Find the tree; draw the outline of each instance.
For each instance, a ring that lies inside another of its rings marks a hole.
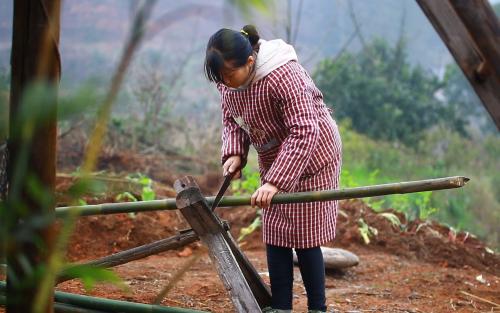
[[[402,36],[394,48],[389,47],[385,40],[377,39],[366,45],[365,49],[357,53],[345,53],[337,59],[326,59],[319,63],[314,74],[315,81],[322,92],[326,103],[334,108],[337,119],[350,119],[355,130],[372,138],[401,142],[408,145],[415,144],[421,137],[424,131],[439,123],[444,123],[464,134],[463,121],[438,95],[444,84],[435,76],[425,72],[421,66],[411,66],[407,60],[405,40]]]
[[[469,131],[474,131],[483,134],[489,133],[493,134],[497,133],[497,129],[490,116],[482,104],[481,101],[475,92],[459,67],[455,64],[449,64],[446,68],[444,80],[446,82],[443,93],[449,105],[454,107],[454,110],[464,118]]]

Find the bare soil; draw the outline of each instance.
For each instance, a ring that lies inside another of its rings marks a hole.
[[[480,240],[467,233],[455,233],[452,229],[434,222],[406,221],[403,215],[394,212],[401,220],[403,226],[395,226],[386,218],[375,212],[359,200],[341,201],[341,211],[338,217],[337,238],[327,246],[344,248],[358,255],[361,264],[344,271],[328,271],[326,279],[326,291],[329,310],[340,312],[500,312],[500,255],[490,252]],[[110,284],[98,284],[91,292],[86,292],[79,280],[68,281],[57,286],[57,290],[108,298],[145,303],[152,303],[163,288],[170,283],[173,276],[195,255],[200,255],[196,262],[181,277],[161,302],[163,305],[197,309],[213,312],[234,312],[230,299],[207,253],[198,242],[175,251],[169,251],[115,267],[114,271],[121,277],[127,286],[126,290]],[[119,214],[83,217],[79,218],[67,252],[68,260],[74,262],[87,261],[175,235],[178,231],[189,227],[177,211],[143,212],[134,215]],[[240,247],[266,282],[269,282],[264,245],[261,239],[261,231],[257,230],[242,241]],[[249,207],[217,208],[217,215],[230,222],[232,235],[237,238],[241,228],[249,225],[256,216],[256,209]],[[156,173],[155,190],[159,198],[174,197],[176,193],[169,187],[177,175],[151,167],[145,174]],[[294,312],[307,312],[307,300],[298,269],[296,267],[294,286]],[[221,182],[217,172],[196,178],[205,195],[213,195]],[[130,164],[138,165],[143,158],[120,155],[112,158],[115,170],[130,171]],[[360,218],[379,231],[369,244],[365,244],[358,230],[358,222]],[[59,177],[57,190],[62,193],[74,182],[72,177]],[[89,203],[114,202],[114,195],[107,194],[100,197],[90,197],[86,199]],[[101,168],[106,169],[106,162],[101,162]],[[62,206],[65,197],[60,197]]]
[[[339,312],[422,312],[490,312],[494,306],[480,299],[500,304],[500,281],[499,274],[500,256],[486,252],[480,242],[463,234],[452,237],[443,234],[445,227],[435,224],[421,227],[419,231],[395,229],[385,218],[381,219],[360,201],[343,201],[341,207],[347,216],[339,215],[339,238],[328,246],[345,248],[359,256],[361,264],[343,272],[328,272],[326,283],[329,308]],[[190,258],[194,253],[202,253],[200,257],[175,285],[161,303],[165,305],[194,308],[214,312],[234,312],[229,298],[206,252],[197,243],[176,251],[170,251],[116,267],[115,270],[128,286],[129,290],[125,292],[112,285],[100,285],[88,294],[96,296],[150,304],[176,273]],[[81,218],[67,256],[74,261],[88,260],[173,235],[177,230],[186,226],[175,212],[138,213],[134,219],[125,214]],[[241,242],[241,248],[265,280],[269,282],[264,245],[261,240],[261,234],[258,230]],[[218,215],[231,222],[233,235],[237,236],[241,227],[249,224],[255,216],[256,210],[248,207],[230,209],[218,209]],[[295,268],[294,299],[294,312],[307,312],[307,302],[299,271]],[[361,212],[368,224],[380,230],[377,236],[367,246],[358,235],[356,218]],[[69,281],[58,286],[58,290],[79,293],[86,293],[79,281]]]

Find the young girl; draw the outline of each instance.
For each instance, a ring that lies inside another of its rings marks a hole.
[[[222,161],[224,174],[241,170],[245,166],[250,143],[257,150],[262,185],[251,197],[252,206],[257,205],[262,208],[263,230],[263,239],[266,244],[267,258],[271,284],[273,312],[292,312],[293,265],[292,247],[296,251],[300,270],[307,293],[309,312],[326,312],[325,285],[325,271],[320,245],[332,240],[335,236],[337,201],[271,205],[271,200],[276,193],[324,190],[338,188],[341,163],[341,139],[336,125],[323,101],[323,97],[304,68],[299,64],[293,47],[280,40],[263,41],[254,26],[247,25],[240,31],[221,29],[210,38],[206,49],[205,70],[207,78],[216,84],[221,96],[223,131]]]

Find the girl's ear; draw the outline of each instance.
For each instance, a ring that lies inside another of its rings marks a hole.
[[[247,60],[247,65],[253,66],[253,65],[255,62],[255,57],[252,55],[250,55]]]

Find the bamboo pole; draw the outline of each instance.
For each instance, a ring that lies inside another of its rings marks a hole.
[[[295,203],[338,200],[369,197],[397,194],[402,194],[438,190],[451,189],[463,187],[470,179],[462,176],[449,177],[387,184],[332,190],[278,194],[273,196],[272,204]],[[161,200],[144,201],[121,203],[107,203],[103,204],[69,207],[62,207],[56,208],[56,215],[60,217],[64,216],[71,211],[77,211],[80,216],[136,212],[154,211],[161,210],[176,210],[177,208],[175,199],[165,199]],[[229,196],[223,198],[218,206],[222,207],[243,206],[250,205],[250,196]],[[205,197],[210,206],[215,197]]]
[[[80,295],[70,293],[55,291],[55,295],[54,298],[56,302],[67,306],[70,305],[82,309],[87,309],[107,312],[134,313],[204,313],[204,311],[189,309],[156,305],[153,305],[138,303],[116,300]],[[6,286],[5,282],[0,281],[0,295],[5,295]]]

